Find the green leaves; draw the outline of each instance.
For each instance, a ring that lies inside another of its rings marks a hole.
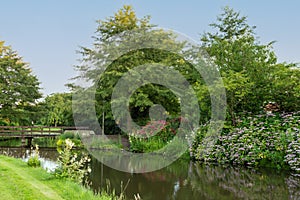
[[[41,98],[41,94],[39,91],[39,82],[36,76],[33,75],[27,63],[23,62],[21,57],[9,47],[4,45],[4,41],[0,41],[0,91],[1,89],[0,98],[0,120],[8,121],[9,123],[28,124],[33,120],[32,113],[33,107],[36,103],[37,99]]]
[[[40,103],[41,109],[44,113],[40,120],[41,123],[47,125],[52,126],[50,125],[59,126],[57,125],[64,126],[72,126],[74,125],[72,112],[72,94],[70,93],[54,93],[54,94],[47,96],[44,101]]]
[[[87,176],[91,171],[90,167],[88,165],[91,160],[88,155],[83,154],[79,156],[78,155],[77,153],[72,152],[73,148],[75,144],[69,139],[65,139],[65,146],[63,150],[59,152],[59,156],[57,160],[59,166],[55,169],[54,173],[55,177],[60,178],[65,178],[69,179],[78,183],[85,183],[85,179]]]
[[[100,37],[96,38],[100,41],[109,39],[111,36],[116,35],[123,32],[124,31],[132,30],[139,27],[143,28],[152,27],[149,23],[149,17],[145,17],[141,19],[138,19],[134,11],[131,6],[127,5],[124,5],[119,11],[114,14],[114,16],[110,17],[103,21],[102,20],[98,20],[99,25],[97,29],[97,33]]]
[[[187,80],[190,85],[203,82],[197,71],[184,57],[184,51],[188,45],[184,42],[177,40],[174,33],[160,29],[155,29],[149,22],[149,17],[138,19],[130,6],[123,6],[117,13],[103,21],[99,21],[99,25],[96,34],[93,49],[82,48],[82,57],[83,65],[77,66],[77,70],[82,73],[80,78],[91,82],[91,88],[96,89],[95,94],[95,104],[98,120],[101,124],[103,115],[105,116],[106,132],[110,134],[116,125],[111,126],[111,122],[115,120],[112,115],[111,106],[114,103],[119,109],[118,103],[128,100],[129,104],[128,109],[134,120],[149,120],[148,113],[151,106],[155,104],[161,104],[171,116],[177,116],[180,111],[180,102],[178,96],[165,86],[161,84],[147,83],[146,79],[152,80],[167,80],[170,85],[180,84],[172,75],[158,73],[153,73],[155,67],[159,64],[161,68],[177,71]],[[120,98],[112,100],[112,96],[115,87],[118,83],[120,79],[127,75],[133,80],[121,85],[125,97],[131,89],[135,89],[129,99]],[[147,65],[147,69],[141,73],[135,71],[136,68],[141,67]],[[122,116],[122,121],[128,119],[127,116]],[[183,94],[187,91],[179,91]],[[135,88],[136,84],[141,87]]]
[[[196,135],[196,139],[193,146],[193,153],[196,158],[210,162],[226,163],[242,165],[254,167],[270,167],[280,169],[289,166],[290,168],[299,172],[300,163],[299,152],[299,122],[300,112],[293,112],[295,113],[273,114],[268,114],[252,116],[246,116],[238,120],[239,122],[235,128],[234,128],[228,133],[223,130],[222,134],[215,145],[213,151],[207,154],[202,154],[202,147],[200,144],[207,131],[208,125],[201,126]]]
[[[300,97],[299,84],[300,80],[299,75],[299,69],[293,68],[294,64],[278,64],[276,56],[272,48],[273,41],[267,44],[260,44],[254,32],[255,26],[252,27],[248,25],[246,17],[242,16],[237,12],[230,8],[226,7],[221,15],[217,18],[217,22],[210,25],[217,31],[214,33],[205,33],[201,39],[205,48],[219,69],[221,73],[224,83],[226,89],[229,121],[231,119],[233,126],[235,123],[235,115],[245,112],[259,113],[265,104],[271,101],[279,104],[282,111],[295,111],[299,110],[299,95]]]

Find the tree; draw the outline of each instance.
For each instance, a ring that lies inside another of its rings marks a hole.
[[[201,39],[203,45],[210,56],[218,67],[225,84],[227,98],[228,112],[228,117],[232,122],[233,126],[236,122],[236,115],[246,112],[258,113],[263,110],[263,106],[270,101],[274,101],[282,104],[282,108],[287,111],[291,109],[284,106],[287,99],[284,100],[277,95],[279,91],[282,91],[278,84],[279,79],[273,77],[284,76],[286,80],[291,78],[279,73],[280,66],[284,65],[286,70],[292,73],[289,66],[284,64],[278,64],[276,56],[272,49],[273,41],[265,45],[260,43],[257,39],[254,31],[256,27],[252,27],[247,24],[247,18],[230,8],[225,7],[222,14],[218,17],[216,23],[210,24],[217,31],[213,33],[205,33]],[[293,89],[295,85],[293,81]]]
[[[137,78],[143,76],[138,73],[132,74],[131,69],[147,64],[159,64],[178,71],[188,80],[190,84],[196,83],[199,78],[199,74],[180,54],[186,46],[186,42],[180,42],[176,41],[176,37],[170,32],[164,31],[160,29],[153,29],[154,25],[149,23],[149,16],[139,19],[137,18],[133,9],[129,6],[125,6],[113,16],[108,18],[104,21],[99,20],[94,43],[93,48],[82,48],[81,51],[83,63],[87,62],[88,64],[79,65],[76,69],[81,72],[81,76],[79,77],[92,82],[92,87],[96,87],[96,110],[98,115],[99,123],[104,113],[105,115],[106,131],[113,132],[115,125],[111,109],[111,98],[114,88],[120,79],[124,74],[129,72]],[[172,117],[179,117],[180,107],[178,99],[169,89],[162,85],[153,83],[143,85],[137,89],[135,91],[130,98],[129,110],[134,119],[137,123],[144,124],[149,118],[149,111],[150,107],[156,104],[161,104]],[[135,49],[135,44],[144,44],[145,47],[141,49]],[[172,77],[165,74],[164,79],[172,79]],[[129,85],[126,86],[128,91],[135,86]],[[150,76],[155,78],[155,75]],[[122,116],[125,118],[129,116]]]
[[[40,122],[45,125],[52,126],[50,125],[56,126],[60,125],[61,126],[73,126],[74,124],[73,120],[72,107],[72,94],[70,93],[55,93],[46,97],[44,101],[40,103],[41,109],[45,114],[41,117]]]
[[[279,63],[274,68],[270,78],[272,95],[271,100],[272,102],[276,102],[280,107],[281,110],[287,112],[299,111],[300,109],[300,68],[296,66],[298,65],[293,64]]]
[[[8,46],[4,46],[4,41],[0,41],[0,88],[1,92],[0,97],[0,121],[5,124],[11,124],[13,123],[22,125],[23,124],[31,124],[35,110],[34,106],[36,105],[37,99],[41,98],[41,94],[39,91],[39,82],[36,76],[33,75],[27,63],[23,62],[21,57],[14,51]]]

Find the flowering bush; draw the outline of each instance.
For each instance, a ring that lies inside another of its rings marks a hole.
[[[131,134],[129,137],[129,139],[131,151],[138,152],[151,152],[160,149],[166,145],[167,143],[173,139],[177,132],[177,130],[180,124],[181,118],[175,118],[170,120],[166,121],[165,120],[153,121],[148,122],[143,128],[135,133]]]
[[[59,178],[68,178],[76,182],[81,183],[84,181],[84,177],[90,173],[91,169],[86,164],[90,162],[90,158],[86,155],[81,156],[79,159],[77,154],[72,152],[72,147],[73,149],[74,144],[70,139],[66,139],[65,142],[65,146],[63,150],[60,153],[58,160],[59,167],[55,170],[54,175]]]
[[[295,171],[300,174],[300,135],[299,128],[295,128],[295,126],[293,130],[290,130],[293,137],[291,141],[288,146],[286,153],[285,160],[287,162],[291,169]]]
[[[240,120],[238,126],[234,128],[228,133],[223,132],[214,146],[212,151],[205,154],[202,154],[200,142],[196,140],[194,146],[193,155],[196,159],[210,162],[227,163],[250,166],[260,166],[278,168],[278,169],[289,166],[292,169],[300,171],[300,147],[299,134],[300,112],[293,112],[295,113],[276,114],[268,113],[270,114],[259,115],[252,117],[246,117]],[[203,138],[203,130],[205,131],[207,124],[198,131],[198,136],[195,138]]]

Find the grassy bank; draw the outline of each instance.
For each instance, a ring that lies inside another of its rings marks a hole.
[[[96,199],[101,200],[112,199],[108,194],[96,195],[91,191],[75,183],[65,180],[60,179],[56,179],[50,174],[45,171],[41,168],[32,168],[28,167],[26,163],[20,160],[0,155],[0,183],[1,199],[12,200],[36,200],[53,199],[57,200],[64,199],[70,199],[91,200]]]

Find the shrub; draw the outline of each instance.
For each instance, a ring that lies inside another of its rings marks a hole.
[[[31,150],[32,152],[27,162],[28,166],[33,167],[38,167],[42,164],[41,163],[39,159],[39,149],[37,144],[35,147],[35,149],[34,151],[32,147]]]
[[[292,135],[292,139],[288,146],[285,157],[285,161],[287,162],[291,169],[298,173],[300,173],[300,128],[293,127],[293,128],[288,130]],[[300,122],[300,120],[297,121]]]
[[[177,132],[177,130],[180,124],[181,118],[176,118],[166,121],[162,120],[156,121],[151,121],[146,124],[143,128],[135,133],[131,134],[129,137],[130,146],[130,150],[136,152],[152,152],[156,150],[160,149],[166,145],[174,138]]]
[[[61,135],[60,136],[59,138],[63,140],[70,138],[68,139],[80,139],[79,135],[75,133],[72,131],[64,131],[66,132]]]
[[[83,155],[79,158],[77,154],[72,152],[72,147],[73,149],[74,144],[70,139],[66,139],[65,142],[65,146],[62,151],[61,150],[59,154],[58,161],[59,167],[55,169],[54,174],[56,177],[61,178],[67,178],[79,183],[83,183],[84,182],[84,178],[89,174],[91,170],[87,164],[90,162],[90,158],[86,155]]]
[[[194,157],[199,160],[203,160],[208,162],[237,164],[237,165],[270,167],[279,169],[287,166],[292,169],[300,171],[300,149],[299,132],[300,112],[293,112],[295,113],[274,114],[270,113],[270,114],[257,115],[252,117],[245,117],[239,120],[239,124],[228,133],[226,132],[222,132],[213,148],[213,151],[202,154],[201,147],[199,139],[203,138],[203,135],[208,125],[204,125],[198,132],[195,141],[192,152]]]
[[[62,147],[66,145],[65,141],[66,139],[70,139],[75,145],[73,146],[79,147],[83,146],[82,145],[80,138],[81,137],[77,134],[71,131],[66,131],[64,134],[60,135],[59,139],[56,143],[56,144],[58,147]]]

